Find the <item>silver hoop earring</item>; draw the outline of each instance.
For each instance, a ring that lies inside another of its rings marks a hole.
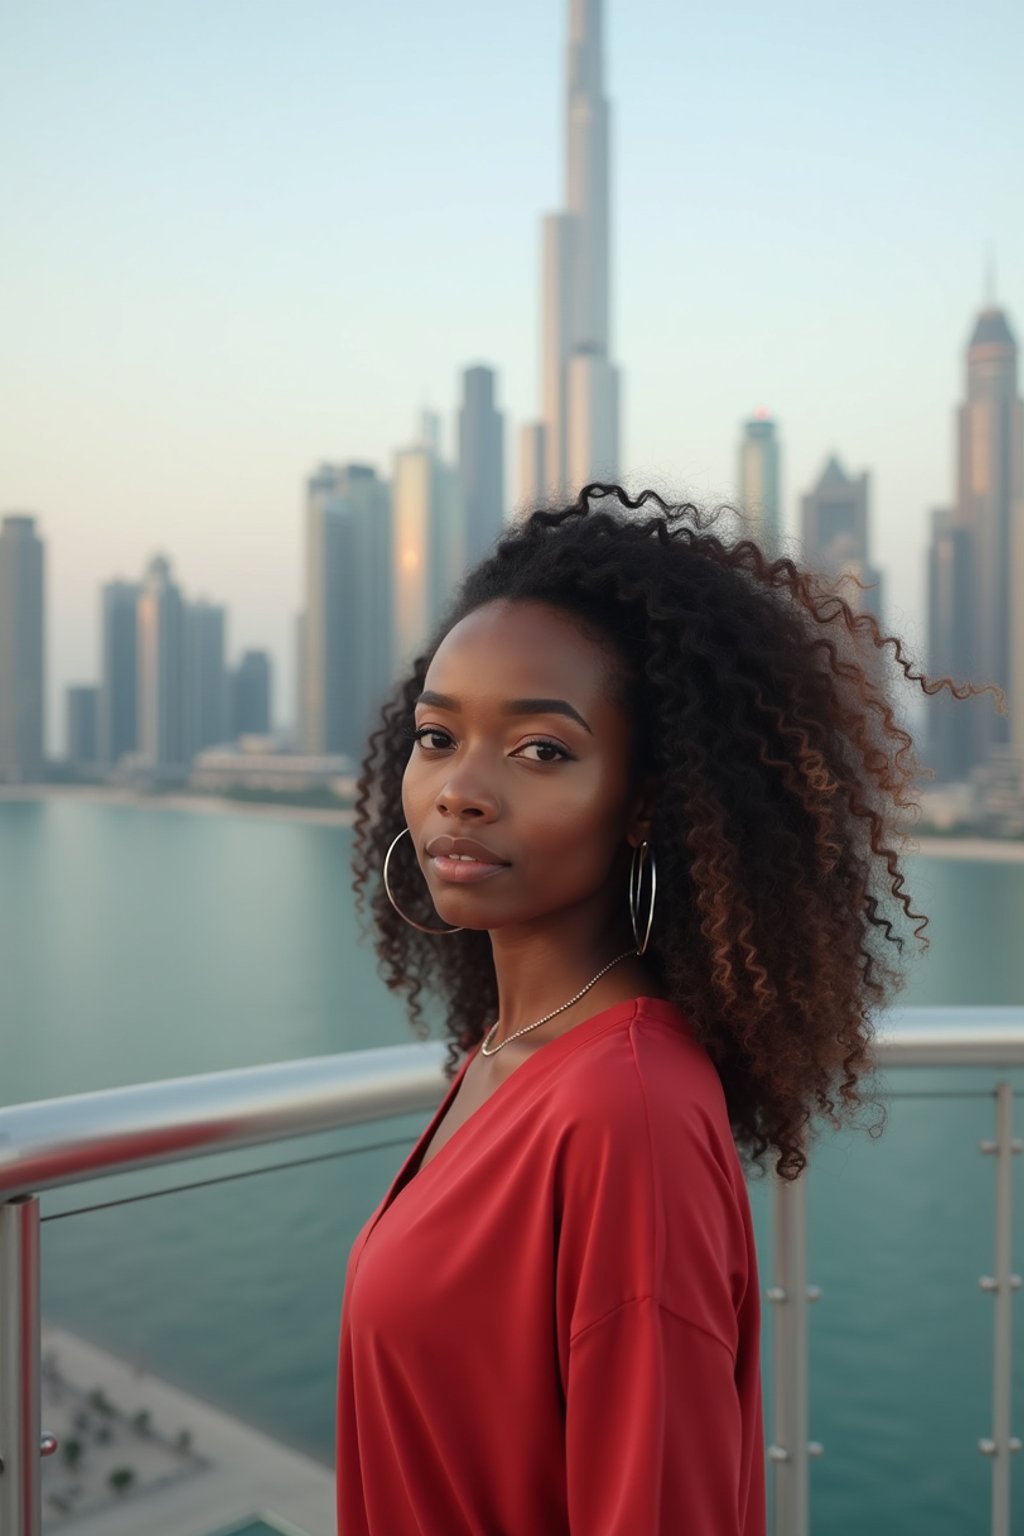
[[[656,888],[656,870],[653,849],[645,839],[638,847],[634,847],[631,862],[629,886],[629,905],[634,937],[637,947],[637,954],[642,955],[646,949],[648,944],[654,912]],[[645,866],[649,861],[651,877],[649,904],[643,941],[641,945],[639,932],[638,913],[641,885]]]
[[[431,934],[444,935],[464,930],[459,927],[452,927],[445,929],[431,928],[420,924],[409,918],[400,908],[391,890],[388,878],[389,862],[393,851],[400,838],[410,829],[406,826],[392,842],[385,856],[383,867],[383,884],[389,900],[394,908],[405,921],[420,931]]]

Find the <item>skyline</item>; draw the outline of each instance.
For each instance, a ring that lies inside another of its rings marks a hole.
[[[152,553],[166,551],[187,591],[230,608],[230,658],[252,645],[273,652],[280,719],[294,719],[292,623],[301,598],[302,488],[321,461],[371,461],[388,477],[423,404],[442,410],[449,454],[458,370],[480,361],[496,368],[509,434],[510,502],[516,498],[514,445],[539,404],[539,216],[560,205],[564,10],[528,0],[507,37],[488,19],[445,5],[428,21],[400,0],[389,22],[308,3],[302,32],[268,5],[153,3],[143,15],[105,0],[9,7],[0,23],[0,127],[21,152],[0,164],[0,190],[11,224],[0,260],[8,365],[0,385],[0,511],[35,514],[48,554],[48,750],[62,746],[64,687],[97,675],[100,582],[138,576]],[[686,18],[652,0],[606,0],[605,82],[612,109],[612,354],[624,370],[623,479],[711,501],[733,497],[741,423],[763,404],[780,424],[783,532],[794,535],[799,502],[834,451],[849,474],[871,473],[871,556],[886,572],[886,622],[923,658],[926,519],[952,497],[955,410],[964,393],[964,346],[983,301],[986,249],[996,248],[996,298],[1023,339],[1024,210],[1012,204],[1015,123],[1024,119],[1010,64],[1023,19],[995,4],[980,29],[967,17],[931,17],[927,38],[870,4],[838,53],[826,22],[806,6]],[[343,152],[365,126],[389,58],[393,109],[368,154]],[[344,55],[361,59],[338,85],[327,63]],[[782,69],[803,26],[802,73]]]

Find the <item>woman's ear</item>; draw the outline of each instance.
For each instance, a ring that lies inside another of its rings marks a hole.
[[[650,840],[658,787],[658,781],[653,778],[647,778],[640,787],[634,799],[630,812],[627,839],[632,846],[639,846],[641,842]]]

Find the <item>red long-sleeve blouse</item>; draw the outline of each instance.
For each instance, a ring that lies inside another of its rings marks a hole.
[[[338,1536],[765,1536],[765,1503],[758,1271],[747,1193],[717,1071],[675,1004],[645,996],[608,1008],[537,1048],[457,1129],[418,1173],[419,1159],[455,1094],[472,1054],[350,1251],[342,1306],[337,1409]]]

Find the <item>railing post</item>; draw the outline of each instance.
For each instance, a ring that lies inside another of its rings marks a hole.
[[[807,1286],[806,1172],[794,1181],[775,1177],[773,1195],[774,1255],[774,1282],[765,1295],[776,1306],[773,1330],[774,1406],[773,1438],[767,1454],[774,1467],[773,1530],[776,1536],[810,1536],[809,1459],[822,1453],[821,1444],[809,1441],[808,1302],[819,1299],[820,1288]]]
[[[40,1280],[40,1212],[38,1196],[24,1196],[0,1205],[0,1533],[4,1536],[41,1536]]]
[[[1022,1142],[1012,1139],[1013,1089],[1007,1081],[996,1084],[996,1139],[979,1143],[979,1151],[995,1155],[995,1218],[994,1275],[979,1277],[981,1289],[994,1293],[993,1346],[992,1435],[979,1440],[979,1450],[992,1458],[992,1536],[1009,1536],[1011,1505],[1011,1453],[1021,1450],[1021,1440],[1011,1434],[1012,1292],[1021,1286],[1021,1276],[1012,1273],[1012,1157],[1022,1150]]]

